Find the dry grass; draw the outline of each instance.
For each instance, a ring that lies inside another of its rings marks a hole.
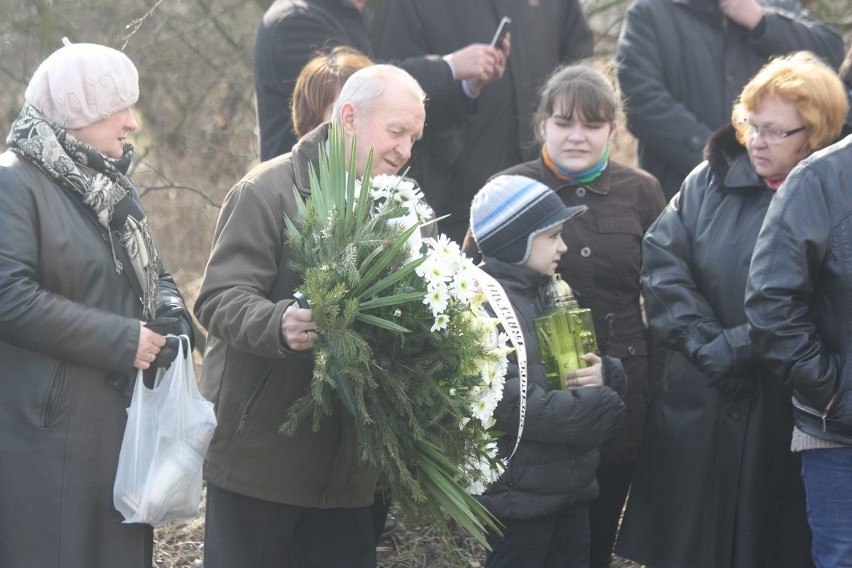
[[[182,525],[172,525],[155,530],[154,564],[155,568],[196,568],[202,566],[203,554],[204,516],[204,499],[202,499],[202,508],[198,516],[188,524]]]
[[[452,552],[445,550],[430,526],[408,527],[400,522],[400,528],[388,539],[380,543],[378,550],[378,568],[480,568],[484,566],[485,552],[481,545],[471,539],[458,536],[456,549]],[[154,568],[201,568],[203,559],[204,503],[203,496],[201,509],[198,516],[190,523],[185,525],[164,527],[155,531]],[[616,557],[610,568],[639,568],[638,564]]]

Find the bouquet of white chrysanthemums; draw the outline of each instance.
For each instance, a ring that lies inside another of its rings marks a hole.
[[[491,432],[494,410],[502,395],[509,341],[483,307],[472,263],[448,237],[422,238],[421,229],[434,219],[418,188],[408,179],[395,176],[369,177],[369,163],[361,184],[355,181],[354,169],[347,171],[342,133],[331,130],[327,157],[322,155],[318,174],[311,177],[311,198],[304,202],[297,192],[299,218],[287,219],[285,237],[292,252],[293,264],[305,279],[298,291],[309,299],[317,327],[314,379],[309,393],[289,410],[281,432],[290,433],[304,420],[311,420],[316,428],[332,412],[350,413],[357,433],[361,459],[379,470],[379,488],[400,507],[401,514],[435,524],[447,537],[451,534],[446,516],[484,544],[486,530],[497,530],[496,522],[471,494],[481,493],[503,470]]]

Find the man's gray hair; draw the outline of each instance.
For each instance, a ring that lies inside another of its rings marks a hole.
[[[332,119],[335,123],[340,121],[340,112],[343,105],[348,102],[361,112],[368,112],[371,103],[383,95],[388,85],[394,80],[408,89],[421,103],[425,103],[426,94],[416,80],[406,71],[396,66],[385,64],[378,64],[361,69],[350,76],[343,86],[332,111]]]

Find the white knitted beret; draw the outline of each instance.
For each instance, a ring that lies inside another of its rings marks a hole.
[[[138,71],[126,54],[112,48],[95,44],[72,44],[65,39],[65,45],[46,58],[34,73],[25,92],[25,100],[49,120],[64,128],[75,129],[89,125],[133,105],[139,98]]]

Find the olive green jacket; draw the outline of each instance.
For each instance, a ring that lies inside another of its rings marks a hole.
[[[205,479],[217,487],[254,498],[297,506],[319,508],[368,506],[373,500],[377,472],[358,463],[354,425],[342,409],[326,420],[316,433],[307,422],[292,437],[279,434],[279,426],[286,420],[288,408],[307,391],[313,372],[312,354],[291,352],[280,340],[281,315],[292,302],[293,288],[300,284],[300,276],[288,267],[289,250],[284,241],[284,215],[295,217],[294,186],[304,197],[309,195],[309,164],[317,165],[318,149],[326,141],[328,126],[324,124],[302,138],[291,152],[257,166],[232,188],[222,208],[214,236],[211,254],[194,310],[199,321],[210,331],[202,372],[202,393],[215,403],[218,424],[205,463]]]

